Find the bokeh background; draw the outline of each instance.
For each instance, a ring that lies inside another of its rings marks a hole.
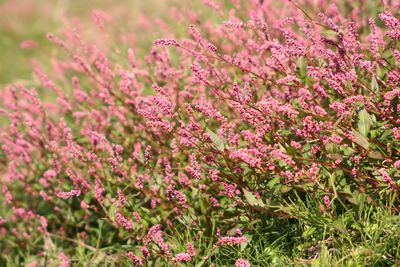
[[[105,11],[112,16],[112,27],[116,28],[114,32],[127,30],[133,33],[135,39],[143,47],[149,46],[153,38],[159,37],[162,31],[153,26],[151,31],[146,31],[143,24],[150,23],[162,23],[156,18],[163,19],[171,18],[171,9],[178,9],[186,7],[200,6],[198,0],[82,0],[0,0],[0,88],[10,83],[19,82],[30,79],[32,74],[31,60],[35,59],[44,64],[50,62],[51,55],[57,48],[46,39],[47,32],[57,33],[65,27],[65,18],[78,19],[86,27],[85,32],[89,34],[93,28],[93,38],[99,33],[95,26],[91,17],[92,10],[97,9]]]

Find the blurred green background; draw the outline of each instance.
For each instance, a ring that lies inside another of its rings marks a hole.
[[[49,32],[56,33],[62,29],[65,17],[72,18],[77,18],[88,25],[94,26],[91,17],[91,11],[94,9],[104,10],[113,17],[113,23],[115,20],[121,29],[128,29],[135,32],[134,24],[136,27],[141,14],[151,18],[163,17],[167,16],[171,7],[178,5],[190,5],[199,1],[190,0],[186,1],[170,0],[151,0],[149,1],[139,0],[30,0],[0,0],[0,88],[10,83],[28,80],[32,77],[31,59],[36,59],[41,62],[50,62],[51,58],[50,56],[55,47],[47,40],[46,35]],[[155,33],[151,33],[141,30],[139,25],[136,31],[137,35],[136,39],[147,39],[149,44],[151,38],[160,37]],[[34,44],[35,48],[22,48],[21,44],[26,41],[30,44]]]

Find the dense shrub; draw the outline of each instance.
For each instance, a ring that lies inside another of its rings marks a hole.
[[[307,260],[318,257],[351,264],[351,254],[364,263],[386,265],[394,264],[400,256],[398,219],[400,182],[400,103],[399,5],[393,1],[359,4],[348,1],[329,4],[324,1],[240,1],[232,1],[226,4],[204,1],[213,13],[206,21],[192,12],[172,13],[176,20],[188,26],[189,37],[170,38],[174,31],[166,32],[167,39],[156,39],[149,54],[141,59],[129,45],[129,38],[107,34],[108,15],[101,11],[94,11],[93,16],[100,30],[95,43],[85,41],[79,27],[66,29],[61,35],[49,34],[48,39],[60,48],[52,71],[44,71],[39,62],[34,62],[34,70],[40,84],[35,89],[20,83],[2,90],[2,113],[9,123],[1,129],[2,208],[0,215],[0,248],[3,261],[45,264],[100,264],[165,266],[181,263],[203,265],[218,264],[241,266],[275,264],[308,264]],[[373,252],[361,249],[370,241],[378,245]],[[342,242],[351,248],[345,251],[341,246]]]

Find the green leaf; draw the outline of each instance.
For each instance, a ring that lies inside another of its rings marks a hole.
[[[300,77],[305,77],[307,72],[307,63],[304,57],[299,57],[297,61],[296,60],[296,65],[299,73],[300,75]]]
[[[379,86],[377,81],[375,75],[372,76],[371,84],[372,85],[370,85],[373,92],[375,92],[379,91]]]
[[[362,193],[358,195],[358,202],[359,210],[358,210],[360,217],[364,208],[364,204],[366,199],[366,197],[364,193]]]
[[[346,197],[347,200],[351,203],[355,205],[358,205],[358,201],[355,197],[351,196],[352,197]]]
[[[162,258],[158,257],[153,264],[154,267],[161,267],[162,266],[161,263],[161,259]]]
[[[202,213],[205,214],[206,214],[206,209],[204,203],[204,201],[202,197],[199,197],[198,200],[199,206],[201,210]]]
[[[365,136],[361,134],[357,131],[353,129],[352,132],[353,135],[355,139],[355,143],[359,145],[365,149],[368,150],[369,148],[369,144],[368,140]]]
[[[383,159],[383,155],[378,151],[374,151],[372,152],[371,152],[367,155],[371,158],[376,159]]]
[[[218,150],[223,151],[225,147],[224,141],[220,138],[221,137],[212,131],[208,129],[207,130],[208,134],[209,133],[212,140]]]
[[[272,189],[274,186],[280,182],[280,178],[278,177],[271,179],[267,184],[268,187]]]
[[[204,266],[205,260],[204,258],[203,260],[201,260],[198,264],[197,262],[196,267],[199,267]]]
[[[103,252],[99,251],[95,253],[91,259],[91,263],[98,266],[102,264],[100,263],[104,263],[105,259],[106,261],[107,254]]]
[[[372,120],[370,115],[369,114],[366,109],[364,109],[360,111],[358,115],[358,130],[363,136],[367,137],[370,130],[372,124]]]
[[[279,147],[282,152],[286,152],[286,148],[281,144],[279,142]]]
[[[265,205],[261,199],[257,199],[252,192],[249,191],[245,189],[243,189],[244,194],[246,199],[250,205],[255,206],[265,207]]]
[[[302,235],[304,239],[305,238],[306,238],[312,235],[316,230],[316,228],[314,227],[310,227],[308,228],[304,231]]]
[[[337,192],[335,184],[335,174],[331,174],[329,178],[331,188],[333,189],[334,193],[334,197],[337,198],[338,194],[337,196]]]
[[[343,189],[343,192],[350,194],[352,193],[349,185],[345,185]]]
[[[335,154],[337,149],[336,150],[337,146],[337,145],[333,143],[327,143],[325,146],[326,151],[330,154]]]
[[[335,229],[338,230],[344,233],[345,231],[346,233],[346,228],[343,222],[342,218],[340,218],[336,220],[330,225]]]
[[[336,128],[342,120],[344,117],[344,115],[343,115],[339,117],[336,121],[333,126],[335,127],[333,128]]]
[[[337,36],[337,32],[334,31],[329,29],[330,30],[326,30],[322,31],[322,35],[323,34],[327,36],[334,36],[332,37]]]
[[[283,187],[282,185],[281,191],[282,193],[286,193],[292,190],[294,188],[285,185]]]
[[[246,236],[246,242],[240,244],[240,251],[243,252],[244,250],[251,241],[252,240],[252,236],[251,235],[247,235],[246,233],[245,238]]]
[[[115,220],[115,216],[117,211],[116,205],[112,205],[109,207],[108,216],[109,216],[111,220]]]
[[[388,136],[392,134],[392,130],[390,129],[386,130],[385,130],[380,137],[381,140],[383,140],[387,138],[388,138]]]

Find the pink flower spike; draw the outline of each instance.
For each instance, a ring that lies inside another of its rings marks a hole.
[[[179,46],[178,42],[174,39],[156,39],[153,44],[155,45],[162,46]]]
[[[237,259],[235,263],[235,267],[249,267],[252,265],[249,263],[250,262],[242,258],[238,258],[240,259]]]
[[[132,252],[129,252],[125,255],[128,257],[134,262],[136,267],[141,267],[143,264],[143,260],[137,256]]]

